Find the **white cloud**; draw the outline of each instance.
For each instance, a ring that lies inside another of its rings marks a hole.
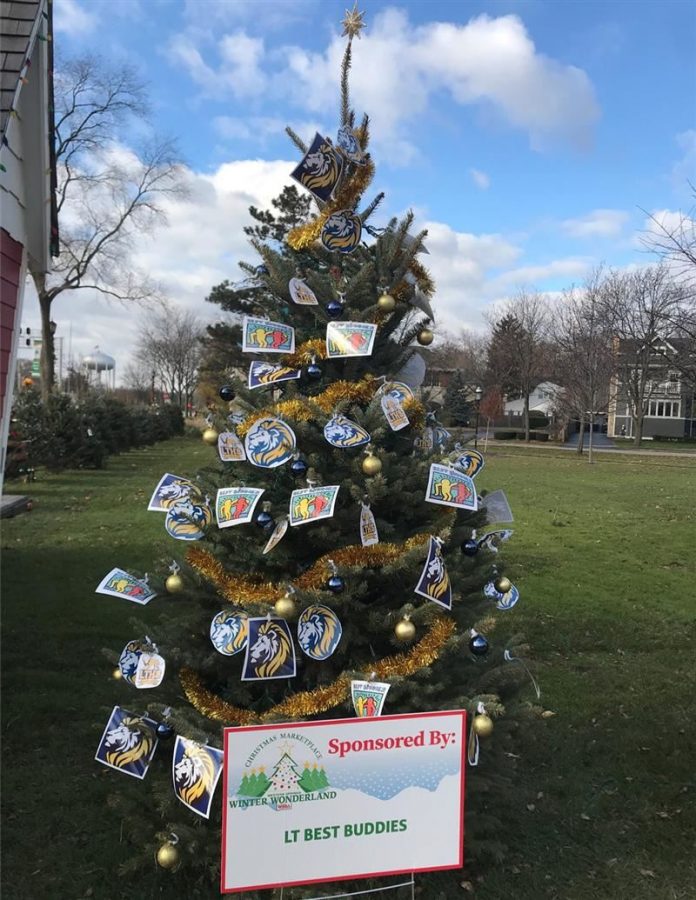
[[[606,238],[619,237],[629,219],[629,214],[624,211],[612,209],[597,209],[581,217],[564,220],[561,224],[563,231],[571,237],[582,238],[591,238],[595,237]]]
[[[442,22],[413,27],[404,11],[392,8],[380,13],[361,41],[354,44],[351,89],[356,106],[371,113],[375,138],[385,142],[400,134],[400,127],[424,114],[437,95],[444,92],[461,105],[483,105],[509,125],[527,132],[533,149],[542,149],[559,139],[583,148],[589,145],[599,110],[592,85],[584,70],[558,62],[538,52],[520,19],[513,15],[499,17],[479,16],[464,25]],[[345,41],[336,34],[324,53],[311,53],[299,47],[286,48],[287,70],[281,76],[289,98],[316,112],[335,102],[336,83]]]
[[[185,68],[194,82],[203,89],[204,95],[220,97],[230,93],[238,98],[248,98],[261,94],[266,87],[267,79],[262,67],[265,53],[263,40],[249,37],[243,30],[223,36],[216,45],[220,59],[218,67],[214,68],[206,62],[198,46],[198,35],[183,33],[172,36],[168,46],[168,57]]]
[[[71,37],[77,37],[92,32],[97,25],[98,17],[94,12],[85,10],[76,0],[61,0],[54,7],[54,23],[56,32],[65,34]]]
[[[491,184],[490,177],[484,172],[474,168],[469,168],[469,174],[474,184],[481,190],[487,190]]]
[[[270,138],[285,132],[286,126],[290,125],[296,133],[308,139],[318,131],[323,133],[324,129],[320,123],[312,121],[287,122],[287,120],[271,116],[251,116],[246,118],[229,116],[219,116],[213,119],[213,126],[217,134],[222,138],[228,140],[251,141],[262,145]]]

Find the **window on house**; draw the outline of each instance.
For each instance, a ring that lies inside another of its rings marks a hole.
[[[680,401],[673,401],[651,400],[649,406],[648,417],[680,417]]]
[[[670,372],[668,378],[670,384],[675,384],[679,382],[679,374],[676,372]]]

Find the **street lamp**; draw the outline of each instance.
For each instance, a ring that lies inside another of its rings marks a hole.
[[[483,390],[480,385],[475,388],[474,394],[475,398],[475,409],[476,413],[475,424],[475,431],[474,448],[477,449],[478,434],[480,410],[480,406]]]

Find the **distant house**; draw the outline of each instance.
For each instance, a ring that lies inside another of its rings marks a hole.
[[[670,366],[670,359],[674,360],[685,348],[682,341],[676,339],[664,340],[660,339],[653,342],[648,363],[653,374],[648,382],[645,400],[645,416],[643,426],[643,437],[696,437],[696,404],[693,386],[683,380],[677,367]],[[634,428],[631,403],[619,374],[614,374],[610,394],[608,425],[609,437],[633,436]]]
[[[0,268],[1,282],[0,305],[1,317],[0,340],[0,479],[4,466],[15,373],[22,304],[27,273],[41,274],[49,271],[51,256],[58,253],[57,212],[55,198],[55,161],[54,150],[52,10],[51,0],[3,0],[0,4],[0,129],[2,137],[0,148]]]
[[[536,386],[529,396],[529,408],[530,414],[535,413],[540,414],[552,419],[555,411],[556,399],[562,391],[562,387],[552,382],[546,381]],[[506,416],[515,417],[522,417],[524,413],[524,399],[520,398],[515,400],[505,401],[504,412]]]

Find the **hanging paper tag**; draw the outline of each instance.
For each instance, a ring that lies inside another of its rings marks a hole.
[[[133,679],[133,683],[136,688],[142,689],[155,688],[160,685],[164,677],[166,665],[164,658],[156,653],[143,652],[140,657],[135,675]]]
[[[235,432],[226,432],[220,433],[218,437],[218,450],[221,461],[244,461],[246,457],[243,444]]]
[[[381,400],[382,409],[390,427],[393,431],[398,431],[409,425],[409,420],[402,407],[396,399],[390,395],[384,395]]]
[[[296,490],[292,492],[290,502],[290,525],[295,526],[333,516],[336,499],[340,485],[333,485]]]
[[[351,681],[351,696],[357,717],[375,717],[381,715],[386,696],[391,684],[369,681]]]
[[[301,278],[294,277],[289,282],[289,291],[292,301],[298,305],[318,305],[318,301],[315,294]]]
[[[215,508],[218,527],[223,528],[250,522],[253,516],[254,510],[264,490],[259,488],[234,487],[218,489]]]
[[[263,551],[263,554],[268,554],[282,540],[286,533],[289,525],[289,520],[287,516],[284,516],[278,520],[276,525]]]
[[[363,357],[361,356],[371,356],[377,330],[377,325],[363,322],[329,322],[326,329],[326,346],[328,358]]]
[[[269,617],[253,617],[248,620],[249,632],[242,675],[242,681],[259,680],[267,680],[296,677],[296,661],[293,639],[287,622],[283,618]]]
[[[428,554],[418,583],[415,589],[416,593],[450,610],[452,606],[452,590],[450,581],[442,554],[442,541],[432,536],[429,542]]]
[[[95,759],[103,764],[142,780],[146,775],[158,743],[156,735],[157,722],[146,716],[139,716],[115,705],[108,721],[96,752]]]
[[[248,385],[249,389],[254,389],[262,387],[266,387],[273,384],[290,380],[298,380],[301,376],[301,370],[280,365],[276,365],[262,361],[255,361],[250,364],[248,376]]]
[[[368,505],[364,503],[362,506],[360,520],[360,534],[362,546],[367,547],[371,546],[379,542],[379,537],[375,519]]]
[[[282,353],[293,353],[295,349],[295,331],[293,327],[283,324],[256,317],[245,316],[243,320],[243,352]]]
[[[284,464],[292,458],[296,447],[296,437],[294,431],[282,420],[271,417],[264,417],[256,421],[249,430],[245,439],[245,447],[248,459],[255,466],[268,469],[277,467]]]
[[[478,510],[478,500],[473,480],[462,472],[443,465],[433,463],[430,468],[429,479],[425,497],[428,502],[474,511]]]
[[[434,433],[432,427],[427,427],[424,429],[422,447],[425,453],[429,453],[433,451],[434,445]]]
[[[297,629],[298,644],[303,652],[312,659],[319,661],[325,660],[331,656],[337,648],[342,636],[342,625],[335,612],[325,605],[314,605],[308,607],[300,614]]]

